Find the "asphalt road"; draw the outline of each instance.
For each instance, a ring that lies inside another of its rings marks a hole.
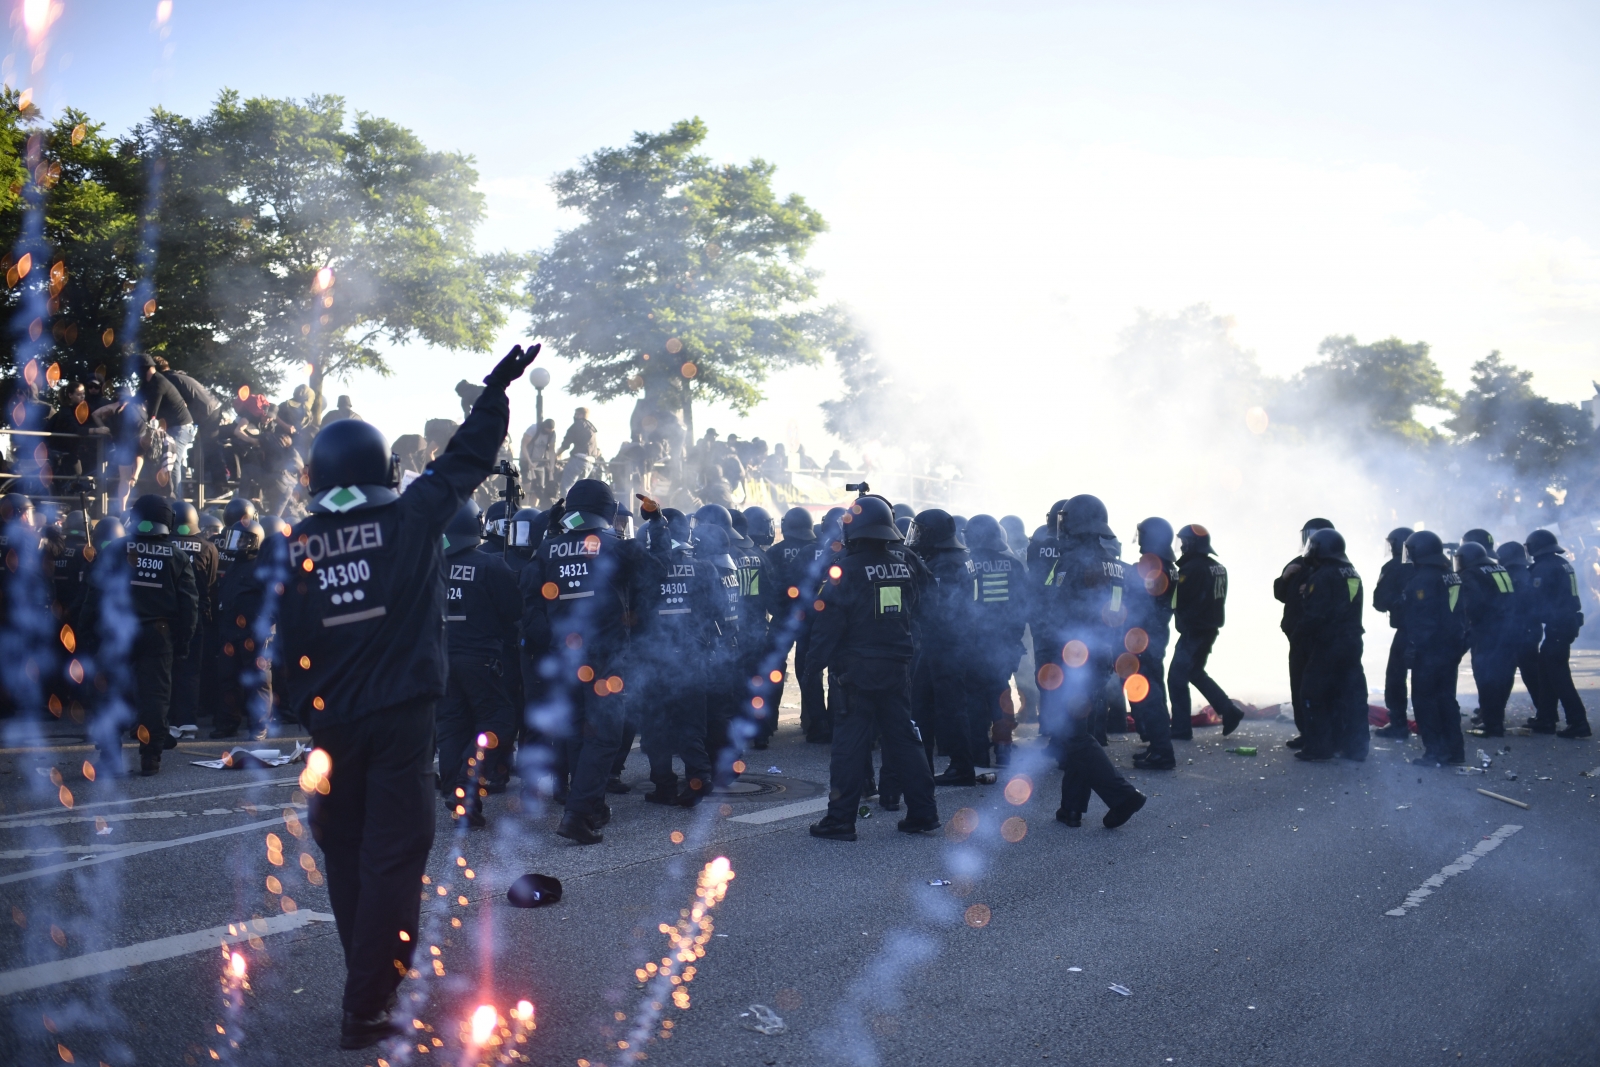
[[[82,747],[0,751],[0,916],[0,1057],[5,1064],[294,1064],[459,1063],[616,1064],[641,1051],[653,1062],[693,1065],[860,1064],[1594,1064],[1600,1028],[1595,877],[1600,862],[1599,744],[1520,735],[1484,747],[1494,762],[1483,776],[1409,767],[1404,748],[1379,741],[1367,763],[1297,764],[1281,747],[1288,725],[1250,721],[1225,742],[1214,727],[1181,746],[1177,773],[1132,775],[1151,803],[1122,830],[1100,828],[1098,802],[1081,830],[1053,822],[1060,780],[1029,747],[995,786],[940,791],[943,833],[910,837],[874,806],[855,844],[813,840],[805,831],[826,788],[826,748],[801,742],[789,708],[781,732],[733,793],[690,813],[643,803],[644,760],[635,753],[604,845],[581,849],[553,837],[554,812],[521,811],[514,796],[490,798],[488,830],[462,836],[440,818],[417,978],[403,987],[420,1025],[408,1050],[336,1051],[342,961],[325,894],[299,856],[321,863],[315,845],[293,833],[299,768],[221,772],[187,765],[223,746],[185,743],[155,779],[84,781]],[[638,970],[672,952],[665,933],[695,901],[697,875],[719,856],[733,871],[678,1007],[663,979],[641,984]],[[560,877],[566,897],[550,908],[520,911],[505,904],[505,887],[526,870]],[[493,1003],[509,1035],[482,1049],[463,1046],[474,1007]],[[755,1003],[782,1017],[782,1034],[749,1029]],[[523,999],[534,1005],[534,1028],[507,1014]],[[1133,741],[1115,740],[1110,753],[1128,769]],[[1527,810],[1480,794],[1481,787],[1529,804]],[[269,858],[268,833],[281,841],[281,866]],[[73,797],[64,807],[51,767]],[[223,954],[230,923],[240,941]],[[1255,758],[1224,751],[1255,744]],[[246,976],[229,977],[235,952]]]

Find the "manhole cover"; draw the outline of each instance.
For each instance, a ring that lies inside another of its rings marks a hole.
[[[715,795],[743,798],[753,798],[787,791],[787,787],[783,782],[745,775],[724,787],[719,787],[713,790]]]

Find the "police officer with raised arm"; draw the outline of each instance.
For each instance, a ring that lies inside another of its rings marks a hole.
[[[400,494],[388,444],[371,423],[344,419],[322,429],[309,456],[309,514],[285,539],[268,537],[282,586],[277,647],[285,668],[284,709],[310,727],[314,745],[327,757],[329,793],[313,795],[310,822],[327,867],[328,892],[347,963],[340,1047],[361,1049],[400,1031],[391,1015],[398,986],[418,943],[421,881],[434,833],[433,765],[436,705],[446,692],[446,576],[442,535],[449,521],[490,473],[507,430],[509,411],[505,388],[523,374],[539,350],[513,347],[484,380],[487,386],[444,451]]]

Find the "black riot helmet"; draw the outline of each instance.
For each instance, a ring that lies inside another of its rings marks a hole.
[[[896,517],[895,522],[895,527],[901,534],[903,539],[907,538],[911,535],[914,524],[914,519],[909,517]]]
[[[1406,540],[1415,532],[1409,527],[1399,527],[1390,531],[1386,538],[1391,550],[1392,558],[1401,559]]]
[[[263,537],[263,529],[255,519],[241,519],[227,530],[224,547],[227,551],[247,556],[255,554],[260,548]]]
[[[785,540],[815,541],[816,537],[810,512],[806,508],[795,506],[785,512],[780,524],[780,530]]]
[[[1424,565],[1434,565],[1448,569],[1448,562],[1445,556],[1443,543],[1436,533],[1426,530],[1420,530],[1413,533],[1405,542],[1406,559],[1413,564]]]
[[[200,514],[200,528],[203,534],[210,536],[214,536],[222,532],[227,527],[221,517],[210,511]]]
[[[1527,552],[1534,559],[1559,551],[1560,549],[1555,535],[1548,530],[1538,529],[1529,534],[1523,542]]]
[[[173,530],[175,534],[187,536],[198,535],[201,529],[198,511],[192,503],[180,499],[173,504],[174,525]]]
[[[825,535],[832,537],[838,536],[841,528],[843,518],[846,513],[846,509],[839,507],[829,508],[821,522],[814,527],[815,536],[819,538]]]
[[[1005,533],[1000,524],[993,516],[986,514],[978,514],[970,518],[964,532],[964,539],[970,547],[988,551],[1006,551],[1009,547]]]
[[[1001,528],[1005,531],[1009,547],[1015,552],[1019,554],[1024,552],[1029,539],[1026,528],[1021,518],[1013,514],[1008,514],[999,520]]]
[[[1494,558],[1487,547],[1477,541],[1463,541],[1455,553],[1455,565],[1457,572],[1463,572],[1483,566]]]
[[[253,501],[246,497],[234,497],[227,504],[224,510],[222,518],[224,526],[232,526],[247,518],[254,520],[258,517],[257,510]]]
[[[1312,518],[1302,525],[1301,532],[1301,541],[1303,550],[1309,541],[1310,534],[1320,529],[1333,529],[1334,525],[1331,521],[1323,518]]]
[[[771,515],[763,507],[754,506],[744,509],[743,515],[747,528],[747,536],[759,547],[766,548],[774,542],[774,533]]]
[[[1482,546],[1492,553],[1495,547],[1494,537],[1486,530],[1479,527],[1466,531],[1462,536],[1462,544],[1475,543]]]
[[[693,549],[694,557],[708,561],[713,565],[728,571],[737,570],[736,565],[730,553],[732,542],[729,530],[715,523],[708,523],[694,527]]]
[[[1529,567],[1529,558],[1523,543],[1512,541],[1497,545],[1496,554],[1499,562],[1506,567]]]
[[[734,530],[734,526],[731,515],[728,509],[716,504],[704,504],[696,511],[693,517],[693,522],[695,527],[706,525],[718,525],[731,534]]]
[[[1062,526],[1062,516],[1068,504],[1068,499],[1061,499],[1052,504],[1046,516],[1045,524],[1051,536],[1061,537],[1064,533]]]
[[[482,541],[481,510],[475,502],[469,499],[458,510],[448,523],[444,532],[445,550],[448,555],[454,555],[466,550],[477,547]]]
[[[753,544],[750,539],[748,523],[742,511],[738,509],[729,509],[730,521],[735,543],[742,547],[748,543]]]
[[[895,518],[891,506],[881,498],[873,496],[865,496],[853,503],[848,513],[848,521],[844,525],[844,537],[847,542],[871,540],[884,541],[901,541],[903,536],[895,524]]]
[[[1215,555],[1208,528],[1198,524],[1189,524],[1179,530],[1177,535],[1184,554],[1189,555]]]
[[[63,527],[65,535],[68,539],[87,540],[88,536],[87,518],[84,512],[80,510],[72,510],[65,516]]]
[[[355,419],[343,419],[322,427],[313,441],[308,460],[310,501],[307,509],[314,513],[342,513],[380,506],[397,501],[398,464],[381,432],[370,423]]]
[[[530,558],[542,541],[547,524],[547,513],[534,508],[523,508],[516,512],[507,525],[506,540],[507,545],[522,558]]]
[[[1165,519],[1152,516],[1142,521],[1137,528],[1137,541],[1140,554],[1152,554],[1169,562],[1174,559],[1172,544],[1175,535],[1171,524]]]
[[[684,512],[674,508],[663,508],[661,514],[673,541],[680,545],[687,545],[691,542],[693,535],[689,518]],[[809,513],[806,514],[807,529],[809,530]]]
[[[928,509],[916,515],[906,544],[919,550],[940,549],[957,549],[966,547],[959,535],[953,516],[940,509]]]
[[[911,505],[904,503],[898,503],[893,505],[892,511],[897,520],[902,518],[909,519],[915,519],[915,510]]]
[[[1309,561],[1323,562],[1330,561],[1344,563],[1348,563],[1345,539],[1336,529],[1326,528],[1313,531],[1307,541],[1306,556]]]
[[[290,525],[278,515],[270,513],[260,517],[258,521],[263,531],[263,542],[267,535],[288,536],[290,529]]]
[[[131,510],[135,537],[152,537],[169,535],[173,522],[173,510],[170,503],[166,498],[156,494],[146,494],[136,500]]]
[[[1082,494],[1068,499],[1060,515],[1065,535],[1077,537],[1091,536],[1109,538],[1116,536],[1108,523],[1108,514],[1105,505],[1098,497],[1088,494]]]
[[[508,521],[508,505],[504,498],[496,501],[483,513],[482,528],[483,539],[496,549],[502,549],[505,544]]]
[[[93,532],[92,542],[95,547],[102,549],[109,543],[125,536],[125,530],[121,521],[114,517],[105,517],[96,523]]]
[[[598,529],[610,527],[617,513],[618,505],[612,486],[598,479],[581,479],[573,484],[565,498],[565,511],[560,524],[564,531]]]

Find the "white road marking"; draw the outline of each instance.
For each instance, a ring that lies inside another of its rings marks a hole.
[[[1494,850],[1508,838],[1524,827],[1508,824],[1501,827],[1483,840],[1469,852],[1464,854],[1429,878],[1417,889],[1412,891],[1400,907],[1385,912],[1387,916],[1402,917],[1417,907],[1447,880],[1468,870],[1481,858]]]
[[[752,824],[764,824],[825,811],[828,805],[828,798],[824,796],[756,811],[729,818],[729,822]]]
[[[303,910],[247,923],[231,924],[38,965],[0,972],[0,997],[130,967],[210,950],[248,940],[252,936],[268,936],[292,931],[317,922],[333,922],[332,914]]]
[[[29,849],[0,850],[0,860],[14,860],[62,854],[62,853],[88,855],[119,851],[129,846],[123,844],[84,844],[80,845],[66,845]]]
[[[248,781],[222,786],[96,802],[75,804],[72,810],[79,811],[110,806],[163,800],[264,786],[284,785],[298,782],[297,776],[283,779]],[[62,808],[58,805],[50,808],[15,813],[0,819],[0,828],[5,828],[17,819],[60,812]]]
[[[177,839],[141,843],[128,846],[117,851],[76,862],[62,863],[0,876],[0,885],[34,879],[62,871],[80,869],[106,862],[123,859],[146,853],[247,832],[265,827],[284,824],[281,815],[274,818]]]
[[[106,823],[206,816],[224,816],[242,813],[256,814],[264,808],[269,809],[280,805],[256,805],[254,811],[247,807],[206,809],[199,813],[171,810],[120,813],[104,815],[81,815],[65,814],[28,820],[21,820],[5,826],[0,826],[0,830],[85,823],[96,823],[102,820]],[[289,804],[281,806],[293,807],[300,811],[306,810],[306,804]]]

